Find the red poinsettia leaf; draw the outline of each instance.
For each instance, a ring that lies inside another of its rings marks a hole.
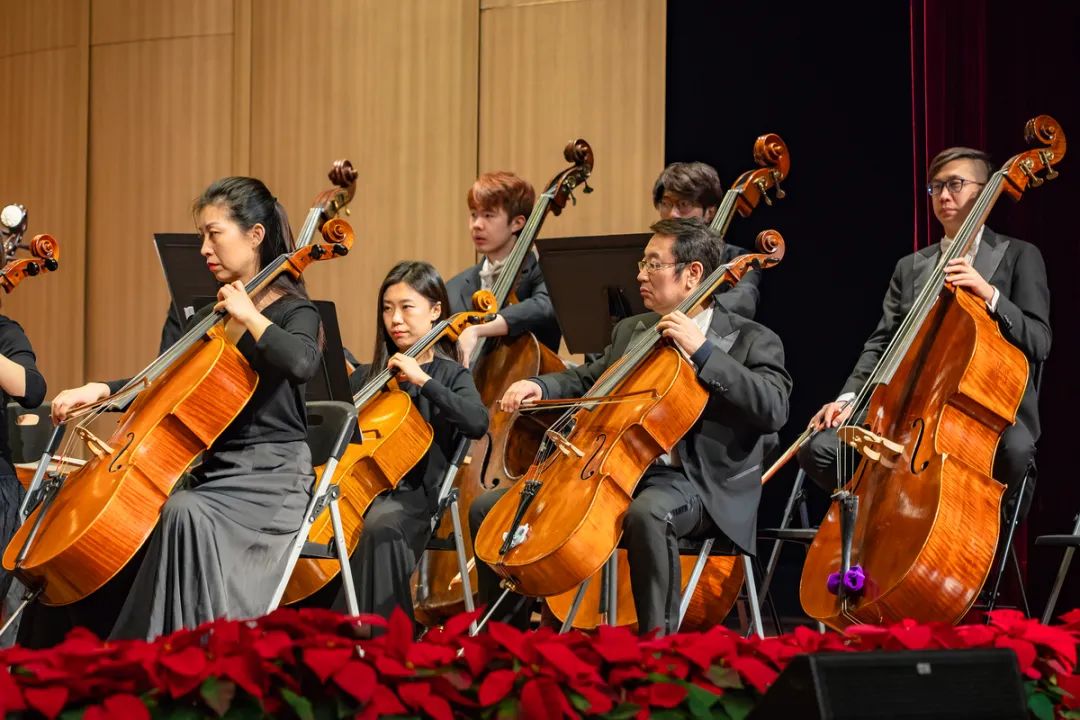
[[[451,647],[424,642],[412,644],[408,649],[405,656],[405,662],[417,668],[441,668],[453,662],[457,654],[455,649]]]
[[[368,707],[372,709],[377,713],[376,718],[379,714],[388,715],[397,715],[404,714],[407,710],[398,697],[392,690],[384,685],[379,684],[375,686],[371,702]]]
[[[437,638],[439,642],[448,642],[467,634],[471,627],[472,622],[478,619],[482,614],[482,610],[475,610],[471,613],[467,612],[461,613],[449,619],[441,629],[435,634],[433,639]]]
[[[230,679],[246,692],[256,698],[262,699],[264,695],[263,683],[265,676],[261,669],[257,660],[247,655],[242,656],[233,656],[222,658],[219,662],[218,667],[222,675]]]
[[[187,677],[196,677],[205,671],[207,667],[207,659],[204,651],[195,647],[188,647],[178,652],[161,656],[160,663],[174,673]]]
[[[349,661],[350,657],[354,655],[354,649],[343,647],[328,648],[310,647],[303,650],[302,657],[304,664],[314,672],[321,683],[325,683],[328,679]]]
[[[18,685],[13,677],[8,666],[0,665],[0,716],[6,716],[7,711],[22,710],[26,708],[23,697]]]
[[[895,625],[889,629],[891,637],[905,649],[912,650],[929,649],[933,644],[933,631],[929,626],[912,624],[909,620],[903,623]]]
[[[407,652],[413,644],[414,632],[414,626],[413,622],[400,607],[395,607],[391,615],[385,638],[387,651],[392,656],[404,660]]]
[[[1075,666],[1077,659],[1076,649],[1079,638],[1074,634],[1060,627],[1042,625],[1035,620],[1024,622],[1020,637],[1039,646],[1047,648],[1058,655],[1068,663]]]
[[[639,666],[625,666],[613,668],[608,675],[608,684],[615,688],[621,687],[629,682],[641,680],[647,677],[647,673]]]
[[[599,688],[591,686],[583,686],[576,689],[588,705],[586,712],[590,715],[601,715],[609,712],[615,707],[615,700],[609,695],[600,690]]]
[[[619,626],[600,625],[597,629],[597,636],[592,648],[606,661],[613,664],[622,663],[637,663],[641,661],[642,654],[639,646],[638,639],[627,627]]]
[[[958,649],[968,649],[992,647],[996,638],[1001,634],[998,629],[982,624],[961,626],[954,628],[945,642],[950,643]]]
[[[374,664],[380,675],[393,678],[406,678],[415,676],[415,670],[408,667],[398,659],[385,655],[375,657]]]
[[[740,656],[731,658],[729,662],[730,666],[738,672],[741,678],[759,692],[764,693],[768,687],[775,679],[778,673],[757,658]]]
[[[676,684],[663,682],[658,682],[648,686],[648,703],[650,707],[671,708],[677,707],[687,696],[687,691],[685,687]]]
[[[535,653],[529,645],[523,632],[507,624],[499,622],[489,622],[487,626],[489,636],[500,646],[505,649],[522,662],[530,664],[536,661]]]
[[[51,720],[57,716],[63,708],[69,696],[69,692],[66,687],[52,686],[50,687],[29,687],[25,689],[23,694],[26,702],[31,708],[36,710]]]
[[[259,656],[265,659],[275,659],[282,658],[290,651],[293,646],[295,641],[286,632],[279,630],[275,630],[266,633],[253,642],[252,647]]]
[[[429,680],[432,687],[432,694],[446,700],[459,710],[467,708],[471,709],[480,707],[479,703],[461,693],[458,689],[473,689],[472,679],[462,674],[453,680],[455,673],[452,671],[432,676]]]
[[[431,694],[431,688],[429,683],[425,682],[417,683],[402,683],[397,686],[397,693],[401,700],[408,706],[414,709],[419,709],[423,707],[424,702]]]
[[[1068,694],[1062,700],[1063,707],[1071,710],[1080,709],[1080,675],[1059,675],[1057,678],[1057,683],[1060,688]]]
[[[87,707],[82,717],[82,720],[113,720],[105,709],[100,705],[92,705]]]
[[[478,692],[478,700],[483,707],[489,707],[501,701],[510,691],[513,687],[517,676],[512,670],[500,669],[490,673],[483,679]]]
[[[580,659],[568,648],[563,645],[552,642],[545,642],[534,645],[537,653],[562,675],[568,678],[576,680],[592,680],[599,683],[600,679],[595,667],[587,664]]]
[[[471,673],[475,676],[480,676],[493,660],[494,654],[490,648],[483,642],[470,638],[461,638],[460,643],[463,653],[463,657],[467,664]]]
[[[998,609],[987,613],[991,625],[1005,629],[1009,629],[1016,625],[1028,623],[1029,619],[1019,610],[1007,609]]]
[[[1007,648],[1013,650],[1016,656],[1019,669],[1021,673],[1030,678],[1037,679],[1040,675],[1039,671],[1033,667],[1037,658],[1037,654],[1035,646],[1027,641],[1006,636],[1001,636],[995,641],[995,646],[1001,648]]]
[[[1066,627],[1080,627],[1080,608],[1075,608],[1059,616],[1059,619]]]
[[[561,690],[555,683],[547,679],[535,678],[526,682],[522,689],[520,703],[521,717],[525,720],[562,720],[565,700]]]
[[[360,702],[366,704],[372,699],[378,681],[375,670],[367,664],[358,660],[349,660],[346,664],[337,670],[333,676],[334,682],[343,690]]]
[[[150,712],[140,699],[134,695],[127,693],[105,698],[105,710],[112,718],[124,718],[124,720],[150,720]]]

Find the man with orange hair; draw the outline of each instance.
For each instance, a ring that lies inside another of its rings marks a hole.
[[[452,312],[460,312],[472,309],[471,296],[478,290],[491,288],[497,280],[520,232],[524,226],[535,202],[535,191],[528,182],[510,172],[490,172],[479,176],[467,193],[467,201],[470,212],[470,234],[477,251],[484,259],[450,279],[447,286]],[[480,337],[516,336],[531,331],[541,343],[558,352],[561,339],[561,331],[535,253],[529,253],[523,262],[515,289],[518,302],[500,309],[497,320],[468,328],[459,337],[459,348],[465,363]]]

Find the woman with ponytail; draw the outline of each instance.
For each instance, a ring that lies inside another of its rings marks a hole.
[[[164,505],[159,525],[151,535],[112,634],[116,638],[151,638],[220,618],[245,618],[261,615],[283,573],[291,541],[300,526],[314,478],[308,445],[303,385],[315,375],[321,361],[319,313],[307,297],[302,281],[284,274],[251,299],[243,287],[275,257],[292,249],[292,238],[285,212],[263,183],[253,178],[231,177],[214,182],[194,203],[193,212],[208,270],[222,284],[216,303],[195,314],[192,324],[214,309],[230,314],[224,330],[260,378],[253,396]],[[127,382],[90,383],[61,393],[51,402],[55,421],[60,421],[78,407],[101,400]]]

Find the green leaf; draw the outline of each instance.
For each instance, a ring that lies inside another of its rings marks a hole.
[[[637,716],[638,712],[640,711],[640,707],[632,703],[623,702],[615,707],[603,716],[606,720],[628,720]]]
[[[713,665],[705,673],[706,678],[716,686],[721,688],[730,689],[742,689],[744,686],[737,672],[732,669],[733,668],[717,665]]]
[[[85,707],[81,709],[76,709],[63,711],[59,716],[59,720],[81,720],[85,711]]]
[[[692,717],[702,719],[707,719],[712,717],[711,707],[719,701],[720,696],[710,692],[691,683],[683,683],[688,693],[688,705]]]
[[[567,691],[566,695],[575,709],[581,712],[587,711],[591,704],[581,695],[572,691]]]
[[[1054,706],[1049,697],[1041,693],[1034,693],[1028,697],[1028,710],[1039,720],[1054,720]]]
[[[312,704],[309,700],[286,688],[282,688],[281,691],[282,698],[286,701],[301,720],[315,720]]]
[[[159,716],[167,720],[202,720],[205,716],[203,713],[190,706],[171,706],[165,705],[163,715]]]
[[[508,696],[497,705],[497,712],[496,717],[500,720],[515,720],[518,716],[518,701],[516,697]]]
[[[744,720],[754,708],[754,701],[749,697],[742,693],[726,693],[718,699],[719,704],[731,720]]]
[[[657,710],[651,710],[649,717],[655,720],[684,720],[686,716],[682,710],[676,709],[661,709]]]
[[[200,688],[200,694],[209,707],[215,711],[219,717],[223,717],[229,709],[236,694],[236,684],[229,680],[222,680],[214,676],[208,676]]]

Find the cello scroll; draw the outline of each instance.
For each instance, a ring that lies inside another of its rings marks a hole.
[[[1007,181],[1002,188],[1015,200],[1018,200],[1028,186],[1038,187],[1046,180],[1055,179],[1059,174],[1053,167],[1064,157],[1066,150],[1066,138],[1058,122],[1050,115],[1040,115],[1029,120],[1025,126],[1025,140],[1032,146],[1042,144],[1043,148],[1034,147],[1030,150],[1015,155],[1006,162],[1001,171]],[[1045,178],[1038,175],[1045,170]]]
[[[579,138],[578,140],[568,143],[564,150],[564,158],[574,165],[557,174],[548,185],[549,190],[554,189],[554,193],[551,199],[551,212],[558,217],[568,200],[577,203],[572,193],[578,185],[583,185],[583,191],[587,194],[593,191],[588,185],[587,180],[593,170],[594,162],[594,157],[592,149],[588,142]]]

